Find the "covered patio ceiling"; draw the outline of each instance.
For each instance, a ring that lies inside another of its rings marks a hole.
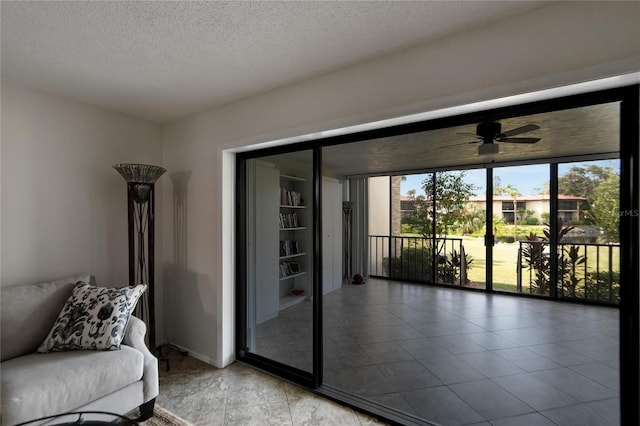
[[[542,138],[539,142],[532,144],[499,143],[499,153],[492,155],[478,155],[478,144],[468,144],[475,138],[463,134],[475,134],[477,123],[466,125],[324,147],[323,152],[323,174],[341,178],[345,177],[419,173],[428,170],[462,167],[482,167],[492,164],[526,162],[535,162],[546,159],[590,155],[614,156],[619,150],[619,102],[610,103],[511,118],[500,120],[502,132],[529,124],[536,124],[540,129],[517,136]]]

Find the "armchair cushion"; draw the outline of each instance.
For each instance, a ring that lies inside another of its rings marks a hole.
[[[11,420],[22,421],[74,410],[82,406],[119,390],[143,378],[143,353],[124,345],[119,351],[77,351],[40,354],[36,353],[12,359],[2,363],[2,400],[3,422]]]

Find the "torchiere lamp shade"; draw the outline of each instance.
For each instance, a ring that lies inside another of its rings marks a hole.
[[[157,166],[142,164],[120,163],[113,166],[122,176],[127,182],[153,184],[167,171],[164,168]]]
[[[157,166],[143,164],[127,163],[120,163],[113,166],[121,175],[125,179],[127,183],[133,183],[134,199],[137,203],[143,203],[149,200],[149,193],[151,186],[167,171],[164,168]]]

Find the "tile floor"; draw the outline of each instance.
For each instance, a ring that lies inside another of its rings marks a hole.
[[[618,309],[541,300],[371,279],[364,286],[348,285],[324,297],[324,383],[416,416],[446,425],[619,425]],[[311,369],[311,307],[309,301],[280,312],[278,317],[258,326],[253,351],[306,370]]]
[[[235,363],[224,369],[218,369],[193,358],[174,353],[170,355],[170,370],[160,369],[160,394],[157,399],[157,404],[197,426],[240,425],[279,425],[333,425],[356,426],[385,424],[366,415],[345,407],[284,381],[240,363]]]

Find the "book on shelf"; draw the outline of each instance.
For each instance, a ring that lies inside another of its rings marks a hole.
[[[280,257],[288,256],[300,253],[299,246],[297,241],[284,240],[280,240],[280,248],[279,252]]]
[[[300,227],[297,213],[287,213],[281,212],[279,215],[279,223],[280,229],[289,228],[296,228]]]
[[[280,268],[279,277],[281,278],[285,278],[289,276],[297,274],[301,272],[298,262],[290,261],[286,261],[284,262],[280,262]]]
[[[281,195],[280,204],[284,206],[303,206],[303,201],[301,197],[301,193],[287,190],[285,187],[281,187]]]

